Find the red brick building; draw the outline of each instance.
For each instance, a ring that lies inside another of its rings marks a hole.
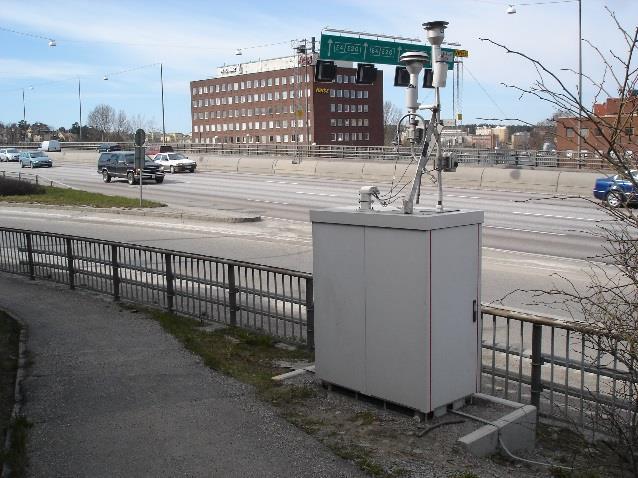
[[[620,144],[627,149],[638,153],[638,95],[626,99],[624,106],[619,98],[608,98],[605,103],[595,104],[593,110],[595,115],[602,120],[593,122],[588,119],[583,118],[581,124],[582,134],[581,146],[582,150],[605,152],[609,144],[604,140],[604,136],[609,137],[612,129],[609,125],[615,125],[619,114],[621,127],[620,136]],[[564,117],[557,119],[556,128],[556,145],[558,151],[571,150],[578,150],[578,137],[576,133],[578,129],[578,117]]]
[[[383,79],[381,71],[373,85],[355,84],[356,69],[338,63],[336,80],[331,83],[315,83],[311,56],[288,57],[221,67],[216,78],[191,81],[192,138],[194,143],[206,144],[221,143],[287,143],[333,145],[370,146],[383,145]]]

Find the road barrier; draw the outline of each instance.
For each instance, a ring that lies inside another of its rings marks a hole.
[[[6,228],[0,228],[0,271],[22,275],[33,279],[46,280],[110,295],[115,299],[158,308],[203,321],[213,321],[249,329],[314,348],[314,319],[313,278],[311,274],[243,262],[150,247],[58,234]],[[635,390],[636,379],[612,352],[629,345],[582,324],[482,306],[482,361],[481,390],[492,395],[536,405],[543,416],[570,422],[594,431],[610,412],[632,413],[631,396],[627,396],[627,390]]]

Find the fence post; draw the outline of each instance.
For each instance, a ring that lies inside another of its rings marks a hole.
[[[165,264],[166,286],[167,311],[173,312],[174,304],[174,277],[172,269],[172,258],[171,254],[167,253],[165,255]]]
[[[542,343],[542,326],[539,324],[534,324],[532,330],[532,359],[531,382],[531,404],[537,408],[537,419],[539,415],[540,401],[540,395],[542,390],[541,375],[541,370],[543,362],[541,353]]]
[[[307,344],[309,349],[314,350],[315,346],[314,335],[314,309],[313,286],[313,278],[306,278],[306,296],[305,300],[306,304],[307,337]]]
[[[36,175],[35,178],[35,184],[38,185],[39,183],[38,175]]]
[[[27,249],[28,261],[29,276],[30,280],[35,280],[34,265],[33,253],[32,240],[32,235],[27,233],[26,236]]]
[[[237,325],[237,291],[235,283],[235,266],[230,264],[228,266],[228,280],[230,319],[230,325],[235,326]]]
[[[120,285],[119,268],[117,254],[117,247],[114,243],[111,247],[111,260],[112,274],[113,288],[114,300],[119,300],[120,296]]]
[[[72,242],[71,238],[66,238],[66,247],[67,263],[67,267],[69,279],[69,286],[71,290],[75,289],[74,276],[74,266],[73,259]]]

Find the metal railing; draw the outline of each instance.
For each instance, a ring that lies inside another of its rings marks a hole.
[[[313,279],[311,274],[243,262],[149,247],[50,233],[0,228],[0,270],[43,280],[48,280],[110,295],[115,298],[156,307],[204,321],[214,321],[255,330],[276,337],[314,347]],[[610,409],[628,411],[636,405],[630,394],[636,380],[619,361],[612,349],[623,346],[622,342],[577,323],[482,306],[482,365],[481,388],[484,393],[535,405],[543,416],[574,423],[584,428],[595,429]]]
[[[312,348],[314,343],[313,280],[309,274],[243,262],[142,246],[50,233],[0,228],[0,270],[27,276],[33,279],[49,280],[67,285],[71,288],[81,288],[107,294],[119,299],[156,307],[204,321],[208,320],[251,329],[286,340],[305,344]]]
[[[342,160],[380,161],[387,160],[406,160],[411,158],[411,149],[407,146],[396,147],[392,146],[355,146],[329,145],[297,145],[293,143],[202,143],[170,143],[174,150],[198,154],[253,156],[280,156]],[[445,146],[443,150],[455,153],[457,161],[462,164],[474,164],[480,166],[501,166],[599,170],[609,170],[608,162],[597,152],[581,152],[580,159],[575,151],[553,151],[463,148]],[[66,142],[61,144],[63,150],[84,150],[95,151],[99,143],[78,143]],[[39,148],[39,143],[25,143],[12,146],[24,149]],[[119,143],[126,149],[133,149],[133,143]]]
[[[546,317],[522,314],[507,310],[483,306],[482,311],[482,375],[481,388],[483,392],[524,403],[534,404],[542,415],[595,431],[610,413],[636,413],[636,397],[632,395],[636,385],[636,378],[625,365],[619,361],[617,351],[627,345],[618,339],[605,334],[585,324],[563,321]]]

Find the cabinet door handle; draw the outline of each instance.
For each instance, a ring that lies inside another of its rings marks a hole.
[[[478,318],[478,302],[475,298],[475,300],[473,300],[473,315],[472,313],[473,318],[473,322],[477,322]]]

